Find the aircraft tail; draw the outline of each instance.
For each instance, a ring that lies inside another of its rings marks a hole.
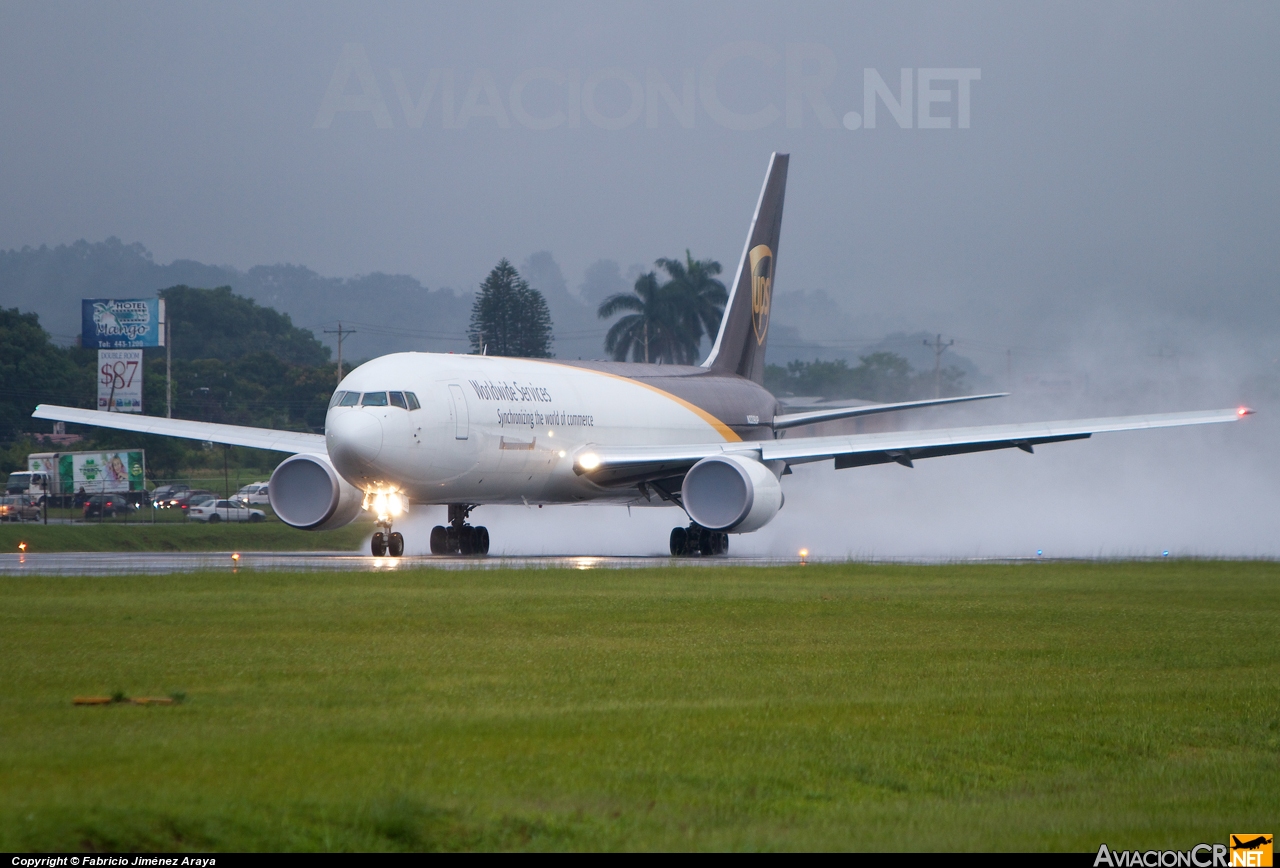
[[[775,152],[772,156],[734,281],[731,287],[718,334],[710,353],[701,366],[723,373],[735,373],[762,384],[775,269],[779,242],[789,155]]]

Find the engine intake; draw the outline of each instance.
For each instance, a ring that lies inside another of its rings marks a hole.
[[[686,474],[682,487],[683,506],[692,520],[703,527],[722,532],[747,533],[763,527],[778,513],[784,500],[781,485],[772,470],[759,461],[738,455],[720,455],[702,459]]]
[[[363,498],[362,492],[344,480],[324,456],[300,454],[289,457],[278,465],[270,478],[268,496],[273,510],[280,519],[292,527],[308,530],[325,530],[346,526],[358,516]]]

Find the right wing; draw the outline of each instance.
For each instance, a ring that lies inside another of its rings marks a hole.
[[[129,431],[138,433],[160,435],[295,454],[301,453],[327,455],[325,436],[316,434],[250,427],[73,408],[54,405],[39,404],[32,416],[36,418]]]
[[[765,462],[780,461],[789,465],[834,459],[836,469],[894,462],[912,467],[912,460],[1016,447],[1031,453],[1035,445],[1087,438],[1096,433],[1162,428],[1235,421],[1254,412],[1246,407],[1232,409],[944,429],[825,436],[761,441],[728,442],[628,448],[590,447],[575,456],[574,471],[605,487],[633,486],[646,481],[678,479],[702,458],[729,453],[749,456]]]

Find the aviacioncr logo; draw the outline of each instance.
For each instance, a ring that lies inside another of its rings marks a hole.
[[[749,256],[752,290],[752,323],[758,344],[763,344],[767,333],[771,303],[771,292],[774,258],[772,251],[767,245],[762,244],[750,249]]]

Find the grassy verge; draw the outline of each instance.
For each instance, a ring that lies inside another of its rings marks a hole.
[[[100,579],[22,578],[0,582],[0,658],[6,663],[0,722],[0,850],[244,849],[699,848],[1009,849],[1185,848],[1241,830],[1272,828],[1280,808],[1280,567],[1272,563],[1159,562],[1081,565],[760,568],[327,574],[253,573]],[[187,694],[181,706],[72,707],[73,695],[116,691],[137,695]]]
[[[358,550],[372,530],[372,525],[361,521],[333,531],[309,532],[293,529],[276,520],[260,523],[230,523],[208,524],[201,522],[120,523],[112,522],[65,525],[45,525],[34,523],[0,525],[0,551],[15,552],[20,542],[27,542],[29,552],[114,551],[265,551]]]

